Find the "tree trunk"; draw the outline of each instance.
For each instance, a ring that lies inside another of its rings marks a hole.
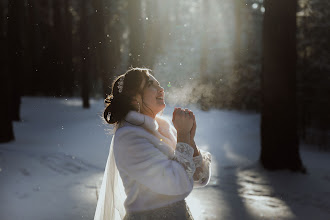
[[[102,86],[104,98],[111,93],[111,84],[113,80],[115,75],[118,75],[120,71],[121,57],[121,50],[120,52],[122,42],[121,41],[122,34],[122,30],[125,29],[124,24],[121,20],[120,16],[117,14],[110,14],[110,9],[117,7],[116,1],[107,1],[103,2],[104,8],[104,13],[103,17],[104,21],[113,21],[111,22],[105,22],[105,35],[106,37],[105,60],[108,70],[102,77]]]
[[[10,83],[12,84],[11,103],[12,107],[11,108],[12,119],[16,121],[20,121],[20,114],[21,92],[21,76],[24,75],[23,60],[24,53],[23,42],[23,36],[22,38],[23,30],[24,3],[24,1],[19,0],[10,0],[8,6],[9,6],[8,11],[8,47],[9,67],[9,71]]]
[[[240,0],[234,0],[235,21],[235,32],[234,51],[234,63],[235,67],[239,67],[241,63],[241,44],[242,26],[241,15],[244,2]]]
[[[52,68],[54,75],[54,90],[56,95],[58,96],[62,96],[63,80],[64,82],[63,72],[64,68],[63,67],[63,56],[64,54],[62,49],[63,45],[65,39],[63,35],[63,26],[61,9],[63,5],[63,1],[61,0],[53,0],[52,4],[53,10],[53,34],[51,44],[50,46],[54,47],[52,51],[54,52],[52,56],[53,56]]]
[[[1,65],[1,71],[2,73],[0,77],[0,87],[1,85],[0,92],[1,103],[0,114],[0,143],[8,142],[14,140],[14,134],[11,116],[11,105],[12,105],[10,96],[11,92],[11,83],[9,83],[9,79],[7,70],[6,69],[5,65],[2,60],[0,63]],[[3,43],[1,38],[0,43]]]
[[[107,34],[106,30],[108,25],[107,21],[111,19],[103,1],[101,0],[93,0],[92,2],[95,13],[94,14],[93,25],[95,29],[95,32],[93,36],[93,42],[95,46],[93,49],[94,53],[93,58],[98,59],[96,60],[97,66],[97,72],[96,77],[102,81],[102,92],[106,91],[104,86],[109,87],[109,78],[112,78],[111,71],[111,65],[113,62],[111,61],[110,52],[115,54],[115,51],[111,50],[111,44],[118,42],[112,42],[112,35]],[[96,50],[94,49],[96,46]],[[108,6],[111,7],[111,5]],[[107,3],[110,4],[112,3]],[[106,81],[106,86],[105,84]]]
[[[88,47],[89,43],[88,36],[88,25],[87,12],[88,8],[87,7],[88,1],[86,0],[82,0],[81,5],[81,10],[80,31],[81,31],[80,40],[81,56],[82,64],[81,73],[82,89],[81,93],[83,102],[83,108],[88,108],[90,107],[89,98],[89,54]]]
[[[169,23],[169,19],[163,21],[162,26],[161,23],[161,18],[160,9],[161,5],[159,1],[160,0],[147,0],[146,3],[146,13],[147,19],[145,23],[146,31],[145,42],[145,46],[144,50],[145,52],[145,59],[144,59],[146,67],[150,68],[152,69],[156,58],[162,51],[162,38],[163,36],[162,31],[164,34],[166,30]],[[162,10],[167,10],[168,6],[165,9],[163,6]]]
[[[121,45],[120,38],[121,34],[118,30],[118,28],[112,27],[111,26],[109,30],[110,34],[111,43],[108,50],[112,52],[107,56],[108,58],[109,72],[105,75],[103,77],[102,81],[103,93],[104,95],[112,93],[111,92],[111,88],[110,86],[112,82],[113,78],[118,72],[120,66],[121,60],[120,43]]]
[[[299,143],[297,133],[296,90],[296,15],[297,0],[286,1],[284,0],[267,0],[265,3],[265,9],[263,29],[263,60],[262,81],[261,85],[262,89],[261,136],[261,150],[260,161],[265,168],[270,170],[279,169],[288,169],[296,171],[305,171],[299,153]]]
[[[73,28],[72,19],[72,15],[70,11],[71,3],[73,3],[69,0],[65,0],[64,3],[64,14],[65,20],[64,29],[65,29],[64,33],[65,41],[63,42],[64,46],[63,48],[64,52],[63,56],[64,66],[64,70],[65,76],[63,80],[64,80],[64,94],[69,96],[73,96],[74,80],[74,76],[72,58],[73,54],[72,45],[72,26]]]
[[[36,0],[27,0],[25,26],[26,31],[25,44],[26,48],[25,53],[25,67],[28,73],[24,76],[22,78],[27,85],[28,86],[24,86],[24,94],[37,94],[40,89],[40,70],[39,66],[40,62],[40,35],[38,26],[39,20],[38,12],[37,7]]]
[[[146,64],[144,64],[144,55],[145,44],[143,34],[144,33],[143,28],[143,19],[141,15],[141,0],[135,0],[133,1],[128,1],[128,23],[130,32],[129,35],[129,55],[130,57],[129,66],[137,67],[141,67]]]
[[[8,57],[6,51],[8,50],[7,47],[8,44],[7,37],[5,34],[5,24],[4,13],[5,11],[2,4],[0,4],[0,48],[2,52],[0,56],[0,97],[1,101],[0,116],[0,143],[8,142],[14,139],[14,134],[13,130],[11,112],[10,113],[11,105],[11,85],[8,72]]]
[[[208,17],[210,9],[209,1],[205,0],[207,1],[203,1],[202,6],[202,20],[201,25],[202,23],[202,29],[204,29],[201,34],[201,50],[200,69],[200,73],[202,78],[205,79],[207,78],[207,69],[208,63],[207,65],[209,49],[208,41],[208,35],[209,27],[208,22],[209,24],[208,18],[210,17]]]

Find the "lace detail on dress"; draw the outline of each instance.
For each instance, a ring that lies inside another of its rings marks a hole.
[[[176,202],[167,206],[151,210],[145,211],[127,213],[124,218],[123,220],[174,220],[178,219],[183,220],[193,220],[193,218],[188,206],[187,205],[184,199],[183,201]]]
[[[193,158],[193,160],[195,164],[196,169],[194,174],[193,177],[194,181],[200,184],[204,184],[207,183],[210,176],[210,170],[211,158],[211,154],[208,152],[204,151],[200,149],[200,155],[196,157]]]
[[[173,160],[174,160],[182,164],[188,175],[190,179],[194,177],[193,176],[195,172],[195,164],[193,160],[194,149],[188,144],[182,142],[178,142],[180,143],[177,143],[175,151]]]

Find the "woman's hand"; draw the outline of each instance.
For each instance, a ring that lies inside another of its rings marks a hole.
[[[194,141],[195,133],[196,135],[196,130],[197,126],[195,116],[192,111],[191,113],[193,117],[193,124],[192,128],[190,132],[190,138],[193,142]]]
[[[190,110],[186,109],[184,110],[180,108],[175,108],[175,110],[173,112],[173,116],[172,120],[173,124],[177,131],[178,140],[176,141],[180,142],[184,142],[190,144],[191,134],[192,129],[194,124],[194,118],[193,114]]]
[[[197,125],[196,121],[195,116],[193,113],[192,111],[191,113],[193,117],[193,122],[194,120],[192,128],[190,132],[190,146],[194,148],[194,155],[193,155],[194,157],[200,155],[199,151],[195,143],[194,139],[196,132]]]

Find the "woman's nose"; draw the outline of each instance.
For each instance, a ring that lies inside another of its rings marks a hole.
[[[161,86],[159,86],[159,90],[160,92],[164,92],[164,88]]]

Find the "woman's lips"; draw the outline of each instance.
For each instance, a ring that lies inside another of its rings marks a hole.
[[[160,97],[156,97],[156,99],[163,100],[164,100],[164,96],[158,96]]]

